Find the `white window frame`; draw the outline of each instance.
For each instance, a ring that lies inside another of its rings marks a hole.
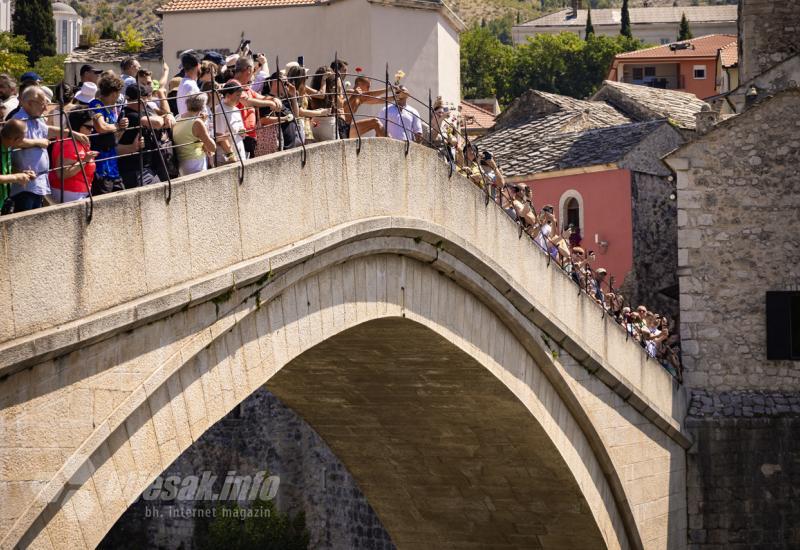
[[[567,204],[569,200],[574,198],[578,202],[579,210],[579,228],[581,232],[581,235],[586,235],[585,224],[585,205],[581,194],[577,190],[569,189],[562,194],[559,200],[559,207],[558,211],[560,215],[561,230],[566,229],[567,211]]]
[[[705,65],[694,65],[693,68],[693,79],[696,80],[703,80],[707,79],[708,73],[707,66]],[[703,71],[703,76],[698,78],[697,74],[698,69]]]

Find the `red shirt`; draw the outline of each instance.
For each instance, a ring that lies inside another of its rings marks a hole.
[[[241,110],[241,114],[245,128],[249,137],[256,138],[257,117],[255,108],[246,108],[243,103],[237,104],[237,108]],[[254,91],[249,87],[244,87],[242,94],[243,98],[264,100],[266,97]]]
[[[71,139],[65,139],[54,143],[51,156],[51,166],[55,167],[59,166],[62,144],[63,143],[63,153],[65,169],[75,162],[69,162],[78,160],[75,147],[77,143],[79,159],[84,162],[83,168],[86,176],[86,181],[80,169],[74,176],[65,179],[63,189],[65,191],[77,193],[87,193],[91,188],[96,166],[94,161],[86,163],[85,160],[86,153],[90,151],[89,147],[76,142],[75,144]],[[49,179],[51,187],[61,190],[60,169],[56,168],[49,173]]]

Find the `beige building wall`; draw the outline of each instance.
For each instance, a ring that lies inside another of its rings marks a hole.
[[[458,37],[450,22],[439,11],[377,4],[361,0],[342,0],[331,4],[277,8],[165,14],[163,18],[164,56],[170,66],[177,65],[179,52],[189,49],[235,49],[243,36],[251,41],[251,50],[265,53],[272,71],[278,56],[282,67],[302,54],[306,66],[313,72],[317,67],[330,64],[337,51],[340,58],[349,62],[351,73],[359,65],[367,76],[383,80],[387,61],[391,78],[399,68],[408,74],[404,82],[416,96],[427,101],[427,89],[431,88],[433,95],[444,93],[451,102],[460,100],[458,76],[459,72]],[[448,66],[443,68],[440,51],[448,51]],[[447,27],[447,32],[441,32],[440,27]]]

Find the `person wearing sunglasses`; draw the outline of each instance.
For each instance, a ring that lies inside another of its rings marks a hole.
[[[83,144],[68,137],[62,140],[56,140],[53,145],[50,164],[52,168],[49,174],[52,200],[57,203],[64,202],[70,202],[83,199],[89,196],[96,167],[94,160],[99,152],[90,150],[88,145]],[[91,111],[80,110],[71,112],[68,118],[70,126],[74,132],[87,136],[93,133],[94,123]],[[62,165],[63,167],[63,181],[62,178]]]

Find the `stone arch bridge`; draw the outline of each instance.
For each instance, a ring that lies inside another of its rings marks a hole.
[[[163,185],[97,198],[93,222],[86,224],[84,205],[71,204],[0,220],[0,464],[0,547],[71,548],[94,547],[141,491],[207,429],[263,384],[310,422],[349,469],[399,548],[683,548],[686,544],[685,451],[690,443],[682,427],[685,405],[682,390],[660,366],[650,360],[527,239],[518,239],[516,225],[466,180],[453,176],[432,150],[388,140],[372,138],[357,155],[352,141],[311,146],[305,168],[294,152],[248,162],[241,186],[232,166],[173,182],[171,202],[165,202]]]

